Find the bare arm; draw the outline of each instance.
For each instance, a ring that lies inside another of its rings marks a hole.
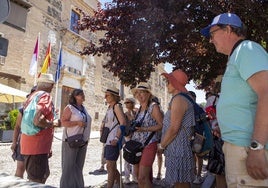
[[[86,122],[80,121],[70,121],[72,113],[69,107],[67,105],[63,111],[61,119],[61,122],[62,126],[67,127],[77,126],[77,125],[82,127],[83,126],[87,125],[84,123]]]
[[[160,109],[159,105],[156,105],[156,103],[153,107],[151,116],[156,120],[157,124],[156,126],[146,127],[136,127],[137,131],[144,132],[152,132],[161,130],[163,126],[163,114]]]
[[[125,126],[126,124],[126,117],[123,111],[123,109],[121,105],[116,104],[114,107],[114,112],[118,119],[120,126]],[[118,141],[121,136],[121,129],[118,129],[117,132],[116,137],[111,142],[112,145],[116,145]]]
[[[167,130],[161,141],[161,146],[164,148],[166,148],[173,140],[177,135],[181,126],[181,123],[184,115],[188,107],[188,105],[186,101],[180,96],[176,96],[173,100],[171,106],[171,117],[170,126]]]
[[[267,114],[268,98],[268,71],[262,71],[257,73],[256,73],[247,80],[249,84],[256,93],[258,97],[258,100],[256,112],[256,116],[254,126],[254,131],[252,135],[252,139],[256,140],[262,144],[265,145],[268,141],[268,118]],[[265,156],[265,149],[261,150],[256,150],[258,151],[249,150],[247,161],[247,170],[250,176],[255,179],[264,179],[268,178],[268,164],[267,160]]]
[[[125,126],[126,124],[126,117],[123,111],[123,110],[122,106],[117,104],[116,106],[115,104],[114,110],[119,122],[119,124]],[[121,134],[120,130],[118,134],[117,132],[117,136],[121,136]]]
[[[11,150],[14,152],[18,139],[19,133],[20,135],[21,127],[22,114],[19,112],[17,117],[15,126],[13,135],[13,139],[11,147]]]

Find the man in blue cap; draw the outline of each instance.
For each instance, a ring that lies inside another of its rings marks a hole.
[[[240,18],[236,14],[230,13],[226,13],[218,15],[214,18],[211,24],[201,30],[201,34],[208,38],[210,42],[214,44],[217,52],[227,55],[228,59],[227,67],[222,80],[221,89],[221,93],[219,101],[217,105],[217,117],[221,132],[222,138],[224,142],[223,150],[225,155],[226,165],[226,177],[228,188],[239,187],[268,187],[268,118],[267,114],[268,98],[268,55],[261,45],[249,40],[245,40],[246,34],[246,29]]]

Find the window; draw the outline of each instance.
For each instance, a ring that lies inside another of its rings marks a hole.
[[[22,31],[25,31],[26,29],[27,14],[28,10],[31,6],[27,3],[23,1],[19,0],[11,0],[10,3],[11,10],[10,8],[10,13],[7,19],[4,23],[5,24],[13,27]]]
[[[79,30],[75,27],[77,27],[77,23],[79,19],[80,21],[80,15],[76,12],[73,10],[72,9],[71,16],[71,20],[70,29],[74,32],[78,34],[79,34]]]

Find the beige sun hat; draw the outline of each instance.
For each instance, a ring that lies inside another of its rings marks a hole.
[[[37,82],[39,83],[43,82],[41,83],[49,83],[54,84],[55,82],[53,78],[53,75],[51,74],[41,73],[39,78],[38,78]]]
[[[119,94],[119,89],[118,89],[114,87],[108,87],[105,92],[106,93],[107,92],[117,96],[121,96]]]
[[[136,86],[136,87],[131,90],[132,94],[135,95],[136,91],[140,90],[149,91],[147,92],[151,93],[151,86],[146,82],[142,82],[140,83]]]

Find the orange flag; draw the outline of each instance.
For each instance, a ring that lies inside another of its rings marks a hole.
[[[39,74],[38,77],[40,77],[40,74],[43,73],[47,73],[48,69],[50,65],[51,55],[51,49],[50,44],[49,42],[48,47],[46,53],[45,59],[43,65]]]

